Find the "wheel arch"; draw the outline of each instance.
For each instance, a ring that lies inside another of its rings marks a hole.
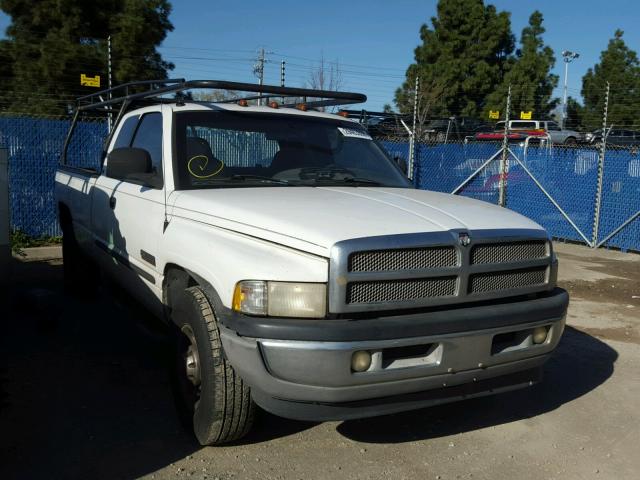
[[[197,286],[201,288],[214,308],[222,304],[219,295],[211,283],[198,274],[176,263],[167,263],[164,268],[162,296],[164,305],[168,308],[167,315],[167,319],[171,318],[170,314],[171,308],[175,301],[176,296],[187,288]]]

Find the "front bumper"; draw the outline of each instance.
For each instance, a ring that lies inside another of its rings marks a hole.
[[[395,325],[386,318],[350,320],[324,320],[324,338],[303,339],[310,336],[319,337],[319,331],[308,332],[297,339],[288,339],[281,328],[275,328],[270,336],[244,336],[222,319],[221,336],[226,355],[241,377],[251,386],[254,399],[263,408],[284,417],[309,420],[344,419],[379,415],[522,387],[538,381],[540,368],[558,344],[563,331],[568,298],[565,291],[557,289],[542,298],[408,315],[415,324],[407,326],[401,321]],[[351,370],[351,355],[361,349],[372,353],[372,365],[366,372],[356,373]],[[540,325],[548,328],[547,339],[541,344],[532,343],[532,330]],[[432,321],[443,313],[447,315],[448,330],[441,331],[442,325]],[[370,332],[354,340],[354,328]],[[306,320],[293,320],[304,330]],[[263,328],[270,319],[261,319]],[[469,318],[475,327],[470,327]]]

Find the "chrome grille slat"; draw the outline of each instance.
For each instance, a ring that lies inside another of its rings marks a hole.
[[[350,255],[348,270],[352,272],[381,272],[438,268],[453,267],[458,265],[458,256],[455,247],[451,246],[435,246],[422,248],[381,250],[356,252]]]
[[[547,266],[531,269],[515,270],[482,273],[471,275],[469,283],[469,293],[474,294],[501,291],[505,291],[527,287],[538,285],[544,285],[546,281],[546,274]]]
[[[386,309],[409,309],[440,306],[495,299],[540,292],[549,289],[553,271],[552,246],[545,231],[532,229],[497,229],[473,231],[458,230],[388,235],[343,240],[332,246],[329,267],[329,311],[333,313],[372,312]]]
[[[347,303],[351,304],[391,302],[422,299],[446,297],[456,295],[456,285],[457,281],[456,277],[441,277],[437,278],[406,280],[378,281],[369,281],[353,282],[349,283],[347,290]]]
[[[471,264],[495,264],[531,260],[540,259],[547,256],[547,250],[546,241],[542,240],[530,240],[532,241],[508,242],[501,243],[479,244],[474,246],[471,253]]]

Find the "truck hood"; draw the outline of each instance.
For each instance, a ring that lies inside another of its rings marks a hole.
[[[538,224],[519,214],[492,204],[460,196],[421,190],[402,188],[328,187],[260,187],[181,191],[174,194],[171,214],[291,247],[318,255],[327,256],[332,245],[342,240],[383,235],[446,231],[453,229],[479,230],[484,229],[543,229]]]

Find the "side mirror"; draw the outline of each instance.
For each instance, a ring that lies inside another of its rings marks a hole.
[[[405,177],[408,173],[408,166],[406,160],[401,157],[397,155],[393,157],[394,160],[397,164],[400,169],[405,175]]]
[[[137,148],[124,147],[115,149],[110,152],[107,158],[106,176],[117,179],[126,179],[134,175],[147,174],[152,173],[152,164],[149,152],[143,149]]]

